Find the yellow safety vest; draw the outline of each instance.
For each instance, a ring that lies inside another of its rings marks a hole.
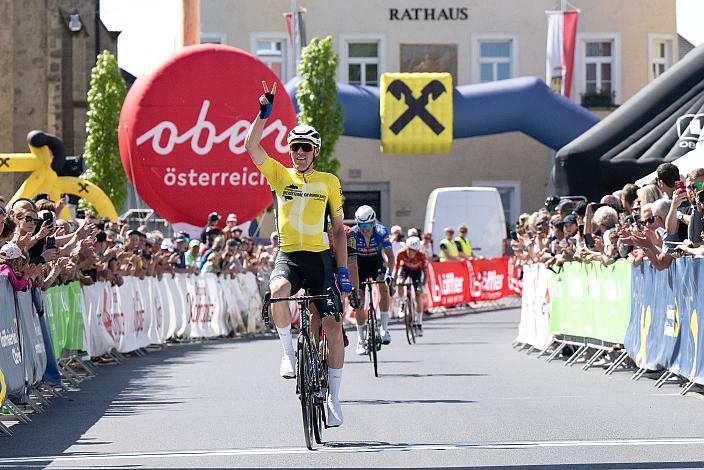
[[[446,239],[443,239],[440,243],[440,248],[445,247],[447,250],[440,250],[440,262],[448,261],[447,253],[449,250],[449,254],[454,257],[457,258],[459,254],[458,250],[454,242]]]
[[[462,247],[462,251],[466,256],[471,257],[472,255],[472,250],[471,243],[467,240],[459,236],[457,236],[454,240],[455,242],[459,242],[461,247]]]

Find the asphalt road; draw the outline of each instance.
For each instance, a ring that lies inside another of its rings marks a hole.
[[[326,445],[313,453],[305,450],[295,384],[277,377],[281,350],[276,340],[228,341],[172,346],[118,366],[101,366],[99,376],[83,383],[80,390],[58,401],[44,414],[35,416],[32,425],[13,426],[14,437],[0,437],[0,467],[140,468],[145,467],[413,467],[462,466],[502,468],[698,468],[704,466],[704,401],[699,393],[681,397],[675,384],[655,390],[652,380],[630,381],[630,373],[619,372],[607,378],[599,368],[585,372],[557,361],[549,364],[510,347],[516,333],[519,313],[516,309],[426,321],[426,334],[415,347],[407,345],[400,329],[394,330],[394,342],[380,351],[380,377],[374,379],[370,363],[348,347],[341,394],[346,422],[342,428],[325,431]]]

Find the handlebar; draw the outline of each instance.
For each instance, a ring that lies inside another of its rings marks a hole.
[[[294,301],[301,302],[319,300],[334,300],[335,298],[334,294],[330,292],[320,295],[306,295],[297,297],[293,296],[276,298],[272,298],[270,292],[267,292],[264,297],[262,309],[262,318],[266,326],[272,327],[270,312],[270,305],[274,303]]]

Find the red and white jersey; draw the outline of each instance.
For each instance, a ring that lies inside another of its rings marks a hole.
[[[427,259],[425,255],[422,251],[416,251],[415,256],[410,258],[408,251],[409,248],[405,247],[399,251],[396,257],[396,266],[399,267],[403,266],[410,271],[416,271],[420,270],[427,271]]]

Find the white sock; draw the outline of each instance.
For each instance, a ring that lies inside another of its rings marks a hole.
[[[358,333],[359,341],[364,341],[366,338],[366,333],[367,325],[357,325],[357,329]]]
[[[416,311],[417,323],[420,326],[422,326],[423,320],[423,312],[419,312],[421,311],[417,312]]]
[[[342,368],[336,368],[328,367],[328,374],[329,392],[331,396],[333,402],[339,402],[339,392],[341,383],[342,375]]]
[[[291,325],[283,328],[277,327],[278,334],[284,350],[284,354],[290,357],[295,357],[295,351],[292,344]]]
[[[388,311],[382,311],[381,314],[381,326],[384,331],[388,331],[388,327],[389,315]]]

